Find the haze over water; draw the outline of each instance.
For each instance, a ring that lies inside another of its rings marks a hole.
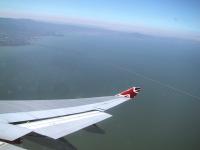
[[[111,149],[119,150],[123,149],[148,150],[146,149],[158,150],[196,150],[200,149],[199,138],[200,140],[200,99],[192,97],[163,86],[164,85],[169,85],[188,92],[192,95],[199,97],[200,85],[200,58],[200,43],[191,41],[167,38],[162,38],[147,36],[137,36],[133,34],[126,34],[102,31],[74,31],[63,33],[65,36],[54,36],[42,37],[32,41],[30,45],[18,46],[0,46],[0,99],[4,100],[21,99],[49,99],[72,98],[88,97],[113,95],[132,86],[139,86],[143,89],[137,97],[135,102],[131,101],[121,105],[113,109],[108,111],[113,117],[100,123],[99,126],[103,128],[106,133],[101,135],[86,132],[82,130],[66,137],[77,149],[81,150],[96,149],[94,150]],[[52,149],[64,149],[60,143],[46,142],[40,143],[41,138],[38,138],[37,144],[33,141],[27,139],[21,146],[31,149],[39,149],[43,150]],[[161,82],[161,85],[153,80]]]

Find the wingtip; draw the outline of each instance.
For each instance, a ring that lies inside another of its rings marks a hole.
[[[126,90],[121,92],[122,93],[117,94],[117,96],[127,97],[128,98],[132,99],[133,98],[140,92],[141,88],[139,87],[132,87]]]

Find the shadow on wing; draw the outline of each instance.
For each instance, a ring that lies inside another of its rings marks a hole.
[[[28,136],[23,140],[23,144],[21,146],[24,148],[29,148],[31,150],[32,147],[33,150],[36,149],[41,149],[45,148],[43,149],[56,150],[79,150],[76,147],[67,140],[63,138],[58,139],[56,140],[46,137],[39,136],[33,135],[35,136]]]
[[[83,129],[84,130],[88,132],[99,134],[105,134],[106,133],[104,129],[101,128],[95,124],[93,125],[92,125],[88,127]]]

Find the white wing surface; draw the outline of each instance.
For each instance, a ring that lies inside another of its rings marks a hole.
[[[96,111],[92,111],[90,112],[86,112],[84,113],[67,116],[54,118],[52,119],[48,119],[40,121],[33,122],[29,123],[21,124],[18,126],[31,130],[36,133],[53,138],[53,139],[57,139],[61,137],[65,136],[72,133],[89,126],[97,123],[110,117],[112,116],[108,114],[103,112]]]
[[[0,123],[0,139],[11,141],[15,140],[31,132],[32,131],[27,128],[25,128],[18,126],[17,126],[10,124],[4,123]]]
[[[72,133],[89,126],[97,123],[112,116],[104,112],[108,109],[118,105],[136,96],[140,89],[141,88],[133,87],[114,96],[74,99],[50,100],[26,100],[4,101],[0,101],[0,140],[9,141],[13,141],[30,133],[35,133],[55,139],[59,138]]]

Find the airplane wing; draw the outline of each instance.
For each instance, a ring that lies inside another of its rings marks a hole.
[[[73,99],[51,100],[22,100],[4,101],[0,101],[0,139],[7,142],[16,140],[30,133],[35,133],[55,139],[57,139],[97,123],[112,116],[104,111],[109,109],[135,97],[140,90],[141,89],[137,87],[133,87],[114,96],[98,97],[89,98]]]
[[[3,142],[0,141],[0,150],[26,150],[24,149],[13,145]]]

